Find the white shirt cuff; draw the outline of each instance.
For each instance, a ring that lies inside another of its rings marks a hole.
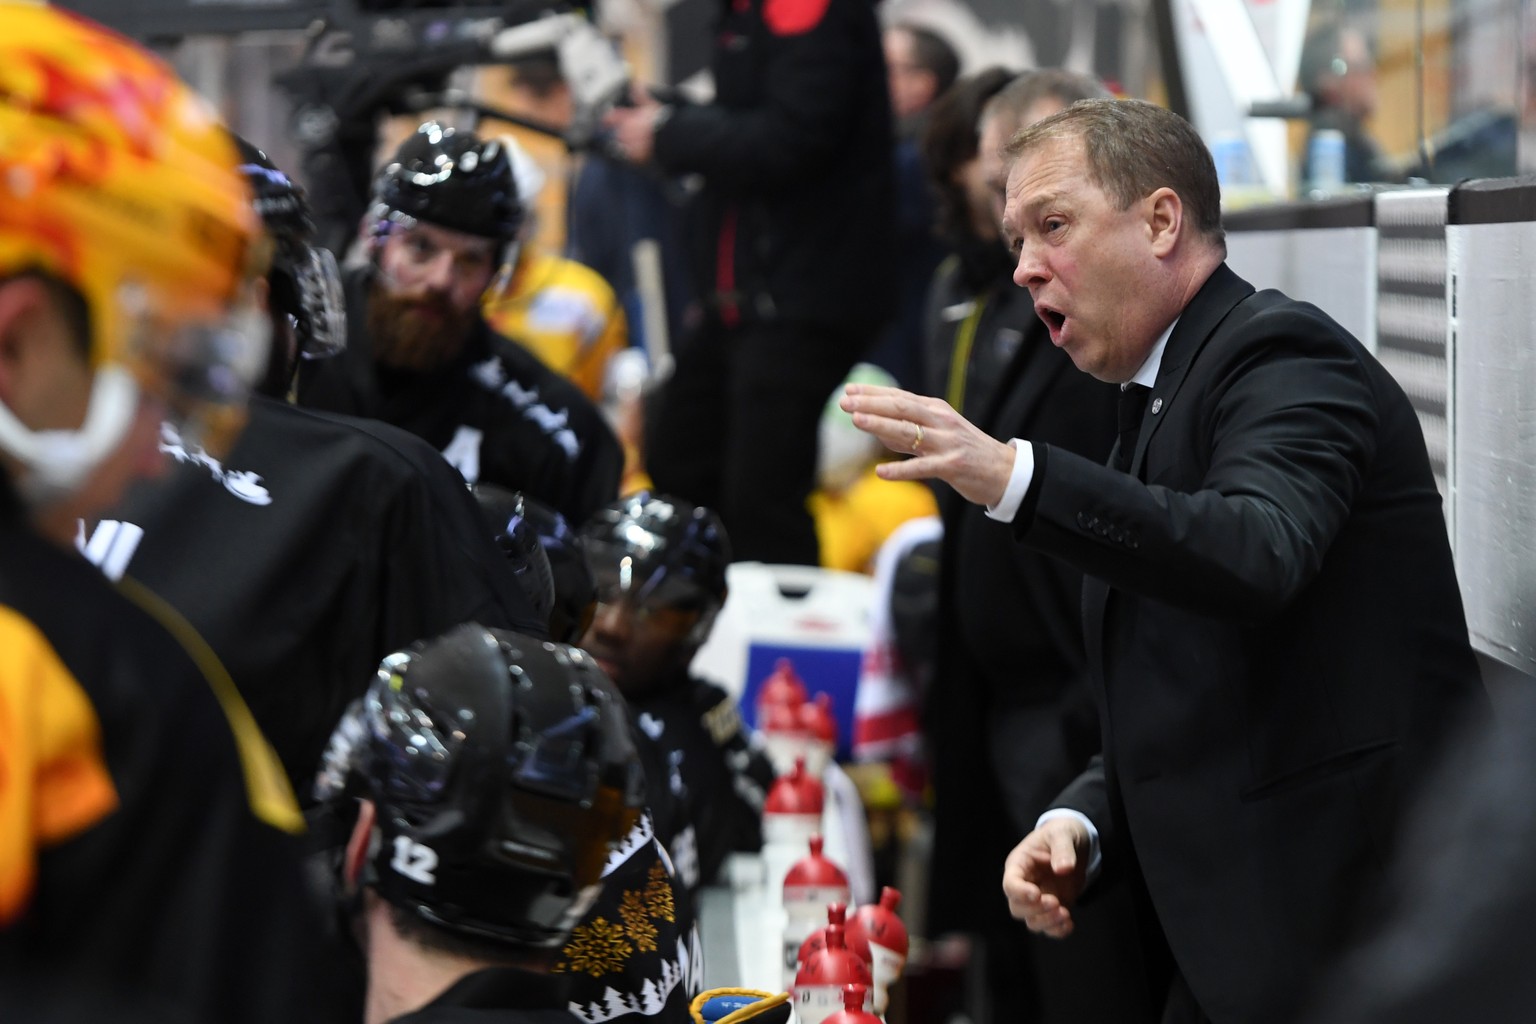
[[[1080,812],[1069,808],[1056,808],[1045,811],[1038,819],[1036,825],[1037,829],[1052,819],[1067,818],[1075,820],[1084,826],[1089,836],[1089,853],[1087,869],[1085,877],[1085,886],[1092,883],[1098,876],[1102,861],[1099,833],[1090,819]]]
[[[1016,452],[1008,484],[1002,496],[996,505],[987,507],[985,514],[990,518],[1003,522],[1012,522],[1018,512],[1032,479],[1034,467],[1033,449],[1029,442],[1014,437],[1009,443]]]

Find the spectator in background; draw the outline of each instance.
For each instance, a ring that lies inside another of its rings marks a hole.
[[[515,262],[525,212],[504,145],[428,122],[406,139],[376,179],[372,208],[364,232],[370,261],[345,273],[349,344],[343,354],[302,367],[298,395],[304,406],[380,419],[419,435],[442,453],[469,483],[485,480],[544,500],[578,523],[615,497],[624,459],[621,448],[596,406],[575,386],[518,345],[495,333],[482,316],[482,297]]]
[[[933,105],[950,90],[959,74],[959,60],[952,46],[933,31],[908,23],[899,23],[884,30],[883,39],[890,95],[897,133],[895,149],[896,239],[892,255],[899,284],[895,312],[866,358],[891,373],[902,388],[922,388],[924,364],[923,337],[924,300],[934,273],[948,250],[936,226],[933,197],[923,171],[918,145]]]
[[[627,320],[629,341],[655,360],[682,336],[693,299],[681,227],[682,189],[673,189],[652,169],[635,168],[611,148],[609,136],[593,120],[593,111],[579,108],[554,49],[515,59],[507,70],[507,82],[516,110],[565,135],[560,162],[571,161],[568,188],[544,187],[535,208],[544,222],[549,215],[563,217],[564,254],[601,275],[617,296]],[[659,294],[646,294],[636,271],[636,245],[650,240],[659,247]],[[551,161],[536,157],[550,142],[549,137],[512,125],[511,129],[528,151],[536,143],[534,165],[548,174]],[[659,323],[665,325],[663,338],[647,336],[648,303],[658,303]]]
[[[965,932],[984,948],[985,987],[994,1016],[1007,1012],[1040,1024],[1095,1020],[1129,1024],[1157,1020],[1135,933],[1128,886],[1110,884],[1082,914],[1072,944],[1030,934],[995,896],[995,868],[1099,748],[1099,733],[1082,634],[1080,569],[1012,542],[1010,530],[947,488],[940,488],[944,525],[940,557],[937,662],[924,716],[933,779],[935,830],[931,872],[930,935]],[[943,169],[943,154],[934,153],[945,193],[967,204],[954,218],[970,239],[959,250],[973,255],[969,273],[957,260],[935,284],[935,308],[968,310],[961,319],[938,316],[929,330],[951,337],[957,376],[969,370],[963,409],[992,437],[1036,436],[1098,463],[1106,459],[1115,438],[1116,388],[1076,371],[1068,355],[1054,346],[1027,292],[1012,285],[1009,254],[999,235],[1001,149],[1019,129],[1080,99],[1109,95],[1097,80],[1072,72],[1043,69],[1014,76],[979,106],[970,96],[984,95],[998,78],[990,72],[961,82],[935,112],[928,137],[972,139],[971,155],[957,168]]]
[[[888,27],[882,36],[893,115],[896,120],[898,136],[911,139],[917,137],[924,116],[938,98],[945,94],[959,77],[960,63],[954,48],[940,35],[929,29],[904,21]]]
[[[676,371],[651,404],[646,424],[646,466],[660,489],[718,510],[730,531],[738,559],[817,565],[818,543],[806,502],[815,485],[818,422],[827,395],[868,348],[890,310],[894,283],[882,259],[894,243],[890,108],[879,32],[869,0],[779,0],[745,5],[721,1],[712,65],[717,96],[710,105],[663,104],[637,89],[634,106],[608,112],[616,146],[638,165],[654,162],[670,174],[700,173],[705,184],[696,197],[694,267],[707,311],[700,329],[676,346]]]
[[[1300,177],[1303,187],[1315,180],[1319,169],[1313,165],[1313,142],[1321,130],[1336,130],[1344,135],[1344,182],[1378,182],[1398,180],[1400,176],[1384,162],[1379,147],[1366,130],[1365,122],[1374,115],[1377,103],[1376,67],[1369,40],[1361,29],[1339,22],[1328,22],[1308,36],[1304,49],[1299,80],[1312,102],[1307,143],[1302,154]]]
[[[937,201],[937,226],[950,253],[924,292],[928,314],[924,329],[925,368],[922,392],[944,398],[960,411],[977,414],[986,407],[1001,370],[1020,343],[1019,324],[1013,323],[1005,333],[985,332],[977,345],[978,323],[989,302],[1019,302],[1011,282],[1011,260],[1000,239],[999,216],[975,200],[980,189],[979,128],[983,108],[1015,75],[1004,68],[990,68],[961,79],[935,107],[921,139],[921,158],[928,185]]]
[[[531,209],[533,221],[526,241],[541,252],[560,253],[568,247],[566,212],[569,201],[568,185],[575,166],[567,135],[581,116],[575,98],[564,78],[554,48],[510,60],[504,69],[483,69],[485,98],[538,128],[514,122],[484,121],[477,126],[483,133],[516,140],[532,164],[539,169],[549,186],[538,194]]]

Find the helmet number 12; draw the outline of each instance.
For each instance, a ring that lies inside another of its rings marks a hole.
[[[424,885],[434,885],[436,880],[434,872],[438,862],[438,855],[434,850],[406,836],[397,836],[394,840],[394,856],[391,862],[392,869],[406,878]]]

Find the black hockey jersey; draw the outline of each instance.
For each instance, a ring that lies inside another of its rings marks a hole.
[[[680,874],[690,890],[715,880],[729,852],[753,852],[761,848],[761,817],[765,796],[774,779],[773,769],[763,752],[750,745],[734,699],[718,687],[685,674],[645,694],[627,697],[642,734],[666,762],[663,779],[654,778],[652,766],[647,764],[648,799],[661,804],[666,798],[654,791],[663,785],[688,827],[669,848]]]
[[[298,409],[265,397],[252,401],[247,429],[222,463],[165,430],[161,446],[176,461],[170,479],[139,484],[117,510],[82,536],[83,550],[111,577],[134,577],[185,615],[222,658],[305,802],[326,743],[347,702],[364,691],[383,655],[467,621],[545,635],[501,553],[491,543],[472,497],[452,469],[417,438],[384,424]]]
[[[366,323],[367,297],[374,270],[364,267],[347,273],[348,348],[336,358],[302,364],[298,399],[303,406],[383,420],[424,438],[458,469],[469,483],[482,481],[519,491],[553,506],[576,527],[616,497],[623,466],[623,451],[599,409],[576,387],[517,344],[494,332],[478,317],[462,356],[444,369],[424,373],[395,371],[375,365]]]
[[[180,616],[128,580],[117,590],[82,559],[43,540],[30,529],[18,500],[0,473],[0,1020],[34,1019],[59,1008],[52,995],[112,1006],[126,1018],[153,1006],[156,1019],[261,1023],[298,1020],[312,930],[299,872],[298,832],[303,820],[280,768],[226,674]]]

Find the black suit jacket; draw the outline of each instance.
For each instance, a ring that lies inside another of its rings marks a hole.
[[[1187,306],[1170,336],[1128,476],[1047,445],[1036,445],[1037,473],[1014,528],[1023,542],[1067,558],[1085,571],[1085,629],[1103,727],[1104,757],[1057,801],[1086,812],[1102,832],[1107,870],[1132,850],[1171,951],[1202,1008],[1216,1023],[1283,1020],[1337,937],[1364,882],[1379,871],[1406,790],[1460,713],[1485,701],[1467,633],[1441,509],[1417,418],[1399,386],[1352,336],[1316,308],[1250,286],[1222,265]]]

